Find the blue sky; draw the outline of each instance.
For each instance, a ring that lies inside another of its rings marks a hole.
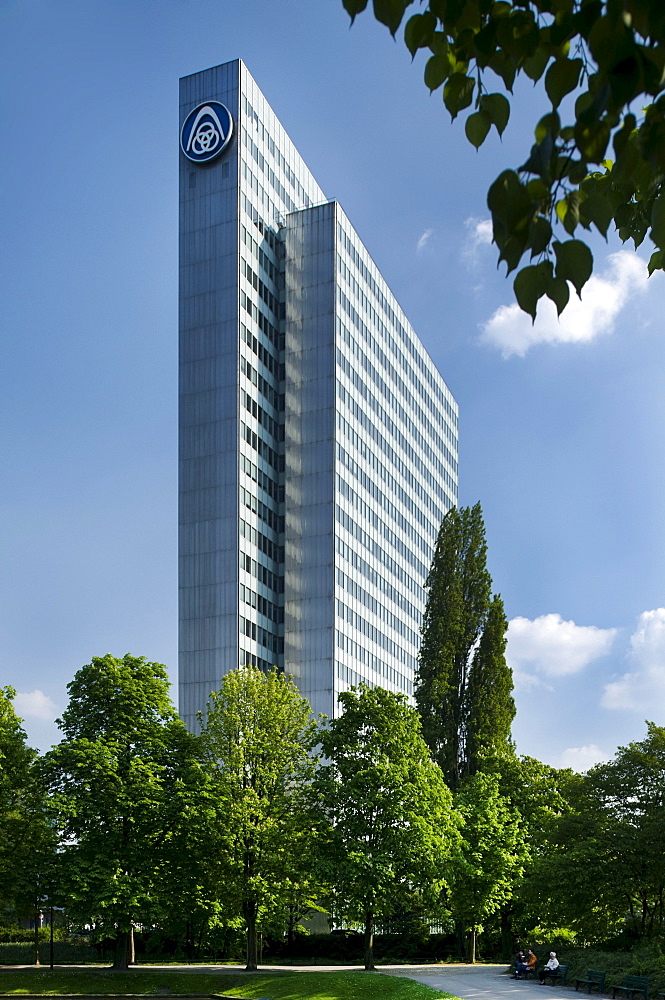
[[[661,274],[646,282],[644,261],[614,239],[592,241],[598,275],[559,324],[545,314],[534,326],[512,306],[512,292],[489,242],[485,189],[500,170],[525,160],[535,117],[547,109],[540,91],[521,87],[502,143],[493,134],[478,154],[464,139],[462,121],[451,124],[439,95],[427,96],[421,66],[366,13],[351,29],[340,0],[67,0],[4,0],[0,8],[3,259],[2,278],[4,377],[2,398],[3,562],[0,601],[0,682],[19,689],[16,703],[32,741],[43,748],[58,737],[52,719],[66,706],[66,683],[91,656],[130,651],[167,664],[175,681],[177,660],[176,495],[178,77],[238,57],[243,58],[327,195],[340,201],[450,386],[461,409],[460,503],[484,505],[492,576],[511,620],[508,651],[516,682],[518,752],[582,769],[644,734],[646,718],[665,725],[665,498],[664,427],[665,292]]]

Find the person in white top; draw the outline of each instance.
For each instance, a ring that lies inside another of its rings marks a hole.
[[[558,975],[559,962],[555,952],[550,952],[550,957],[547,963],[539,972],[539,980],[540,984],[544,984],[545,976],[546,974],[553,975]]]

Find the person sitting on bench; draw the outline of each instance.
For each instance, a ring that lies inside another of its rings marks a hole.
[[[544,984],[545,978],[546,975],[555,976],[559,975],[558,969],[559,967],[559,963],[555,952],[550,952],[550,956],[549,960],[543,968],[539,970],[539,978],[540,984]]]

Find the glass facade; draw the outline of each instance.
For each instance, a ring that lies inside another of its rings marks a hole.
[[[339,205],[327,201],[242,62],[234,61],[181,80],[181,122],[199,105],[217,100],[228,108],[235,123],[233,139],[219,158],[196,164],[181,154],[180,201],[180,712],[190,727],[227,671],[242,663],[279,667],[293,676],[315,712],[336,714],[337,693],[362,680],[411,695],[424,601],[423,589],[440,520],[457,498],[457,405]]]

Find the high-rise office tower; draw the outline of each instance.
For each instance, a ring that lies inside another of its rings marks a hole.
[[[180,712],[190,727],[227,671],[247,662],[292,673],[315,713],[336,714],[338,693],[361,681],[411,695],[425,595],[423,588],[441,518],[457,498],[457,404],[338,203],[327,200],[244,65],[235,60],[181,80],[180,255]]]

